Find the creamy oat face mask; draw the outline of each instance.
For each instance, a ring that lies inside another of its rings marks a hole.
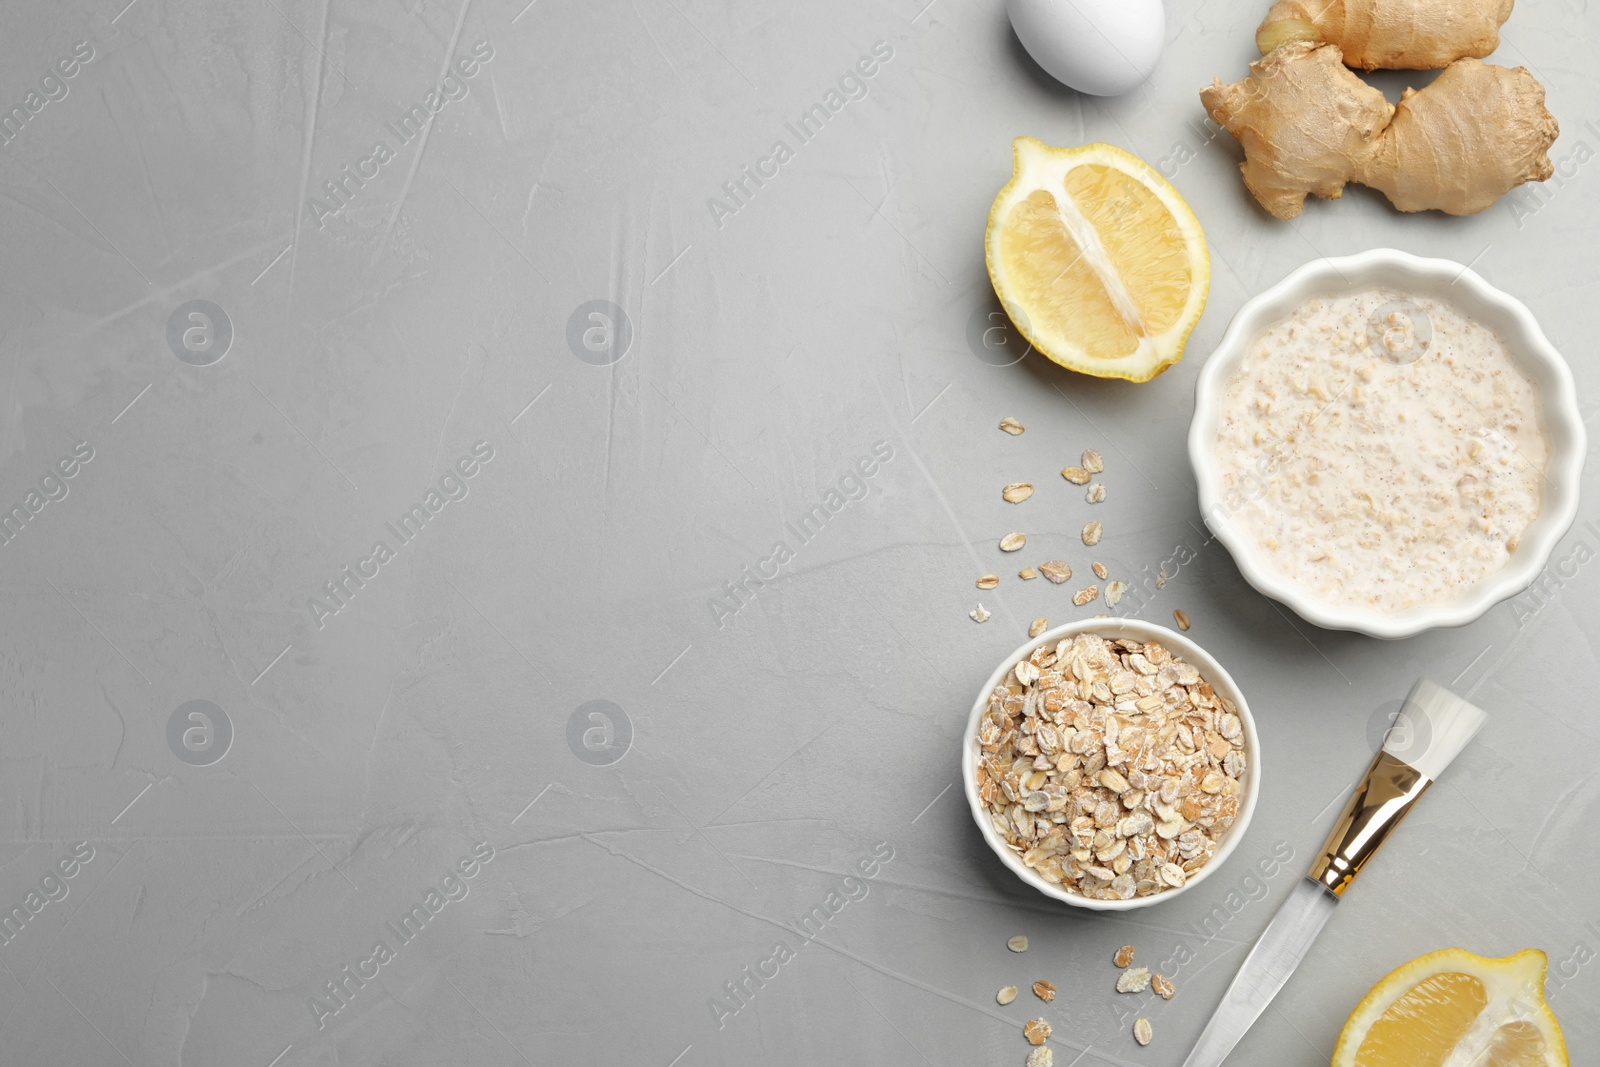
[[[1213,455],[1227,494],[1224,504],[1270,568],[1327,604],[1397,613],[1422,604],[1446,602],[1504,566],[1540,510],[1549,452],[1537,390],[1500,336],[1444,301],[1377,286],[1348,294],[1311,298],[1253,341],[1225,388]]]

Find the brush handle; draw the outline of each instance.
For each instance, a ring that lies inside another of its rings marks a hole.
[[[1307,875],[1336,895],[1341,895],[1433,781],[1417,769],[1385,751],[1380,751],[1370,765],[1364,777],[1348,801]]]

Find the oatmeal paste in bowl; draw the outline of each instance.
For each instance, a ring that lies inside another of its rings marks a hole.
[[[1203,514],[1254,585],[1322,625],[1399,638],[1431,626],[1461,624],[1529,584],[1575,512],[1577,479],[1584,448],[1569,372],[1524,308],[1458,265],[1382,250],[1345,260],[1313,263],[1243,309],[1201,377],[1190,447],[1201,486]]]

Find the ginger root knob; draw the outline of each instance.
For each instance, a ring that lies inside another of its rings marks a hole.
[[[1211,118],[1239,140],[1246,153],[1240,168],[1246,185],[1265,209],[1285,221],[1299,216],[1307,193],[1327,199],[1337,199],[1393,113],[1383,93],[1367,84],[1343,65],[1339,50],[1331,45],[1300,42],[1283,45],[1251,65],[1247,79],[1225,86],[1218,80],[1201,92],[1201,100]]]
[[[1285,40],[1316,39],[1300,37],[1276,37],[1271,27],[1300,21],[1313,25],[1323,41],[1338,46],[1347,65],[1367,69],[1440,69],[1463,57],[1481,58],[1493,52],[1499,44],[1499,28],[1509,17],[1515,0],[1280,0],[1271,7],[1256,36],[1263,55]]]
[[[1484,211],[1506,192],[1522,183],[1549,179],[1554,169],[1547,152],[1560,132],[1557,122],[1544,106],[1545,90],[1525,67],[1507,68],[1483,63],[1475,59],[1462,59],[1450,65],[1422,91],[1407,90],[1373,151],[1363,159],[1354,180],[1382,191],[1399,210],[1409,212],[1437,209],[1455,216]]]
[[[1268,17],[1258,29],[1256,36],[1256,44],[1261,54],[1266,55],[1284,44],[1300,42],[1321,43],[1322,39],[1320,31],[1315,24],[1307,19],[1296,17],[1287,17],[1277,20]]]

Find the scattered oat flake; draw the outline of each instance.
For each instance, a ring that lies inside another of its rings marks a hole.
[[[1086,499],[1088,503],[1093,504],[1099,503],[1104,501],[1106,497],[1106,491],[1103,483],[1096,482],[1087,489],[1086,494]]]
[[[969,613],[969,617],[974,621],[981,624],[989,620],[991,613],[986,610],[980,601],[973,611]]]
[[[1072,570],[1068,564],[1060,560],[1051,560],[1039,565],[1038,571],[1054,584],[1061,584],[1071,578]]]
[[[1097,561],[1091,564],[1093,571],[1098,578],[1104,580],[1109,577],[1107,569],[1103,563]]]
[[[1054,1001],[1056,994],[1056,988],[1053,984],[1046,980],[1040,980],[1033,983],[1032,989],[1035,995],[1043,1001],[1048,1003]]]
[[[1018,994],[1017,987],[1008,985],[999,989],[996,995],[997,1003],[1001,1005],[1007,1005],[1014,1001]]]
[[[999,428],[1005,432],[1012,435],[1020,435],[1025,432],[1024,426],[1018,421],[1011,417],[1004,417],[999,424]]]
[[[999,583],[999,577],[995,574],[992,573],[981,576],[976,583],[977,588],[987,590],[996,588]]]
[[[1073,484],[1082,485],[1087,484],[1091,477],[1090,472],[1081,467],[1075,466],[1069,466],[1062,469],[1061,476]]]
[[[1164,999],[1171,1000],[1175,993],[1175,987],[1171,980],[1159,973],[1152,975],[1151,984],[1151,989]]]
[[[1135,967],[1126,970],[1117,978],[1116,989],[1118,993],[1141,993],[1150,985],[1151,973],[1147,967]]]
[[[1086,449],[1082,455],[1082,466],[1091,473],[1101,473],[1104,469],[1103,458],[1099,452],[1093,449]]]
[[[1113,961],[1116,967],[1125,968],[1130,965],[1134,957],[1136,950],[1134,946],[1130,944],[1126,944],[1119,949],[1114,957]]]
[[[1012,952],[1023,952],[1027,951],[1029,944],[1028,938],[1024,935],[1015,935],[1008,939],[1007,946]]]
[[[1127,589],[1126,583],[1119,580],[1112,580],[1107,585],[1104,591],[1104,599],[1107,606],[1114,607],[1121,600]]]
[[[1080,590],[1074,594],[1072,599],[1075,606],[1083,606],[1088,604],[1095,600],[1099,594],[1099,588],[1093,584]]]
[[[1036,637],[1049,628],[1049,622],[1047,617],[1039,617],[1034,619],[1029,628],[1028,632],[1030,637]]]
[[[1146,1046],[1151,1042],[1153,1035],[1152,1029],[1148,1019],[1141,1017],[1136,1020],[1133,1026],[1133,1035],[1136,1041],[1142,1046]]]
[[[1020,482],[1018,483],[1010,483],[1003,487],[1002,496],[1005,501],[1011,503],[1019,503],[1026,500],[1033,494],[1034,488],[1031,483]]]
[[[1097,522],[1090,522],[1085,525],[1082,531],[1081,539],[1085,546],[1092,547],[1100,542],[1103,530],[1101,523]]]
[[[1024,1034],[1029,1043],[1040,1047],[1052,1032],[1052,1028],[1046,1020],[1041,1018],[1028,1021],[1024,1027]]]
[[[1031,1051],[1026,1062],[1026,1067],[1053,1067],[1053,1050],[1047,1046],[1040,1046]]]
[[[999,543],[999,548],[1004,552],[1016,552],[1026,545],[1026,535],[1021,532],[1012,532],[1002,537]]]
[[[1035,568],[1030,567],[1022,569],[1018,573],[1018,577],[1023,580],[1031,580],[1038,577],[1038,572]]]
[[[1189,631],[1191,624],[1190,619],[1184,611],[1180,609],[1175,609],[1173,613],[1174,619],[1181,631]]]

